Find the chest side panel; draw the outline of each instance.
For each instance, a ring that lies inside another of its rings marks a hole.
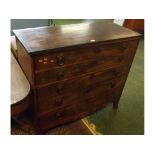
[[[32,86],[34,86],[34,77],[33,64],[33,60],[29,55],[25,49],[19,41],[17,38],[17,42],[18,56],[18,61],[27,78],[31,85]]]

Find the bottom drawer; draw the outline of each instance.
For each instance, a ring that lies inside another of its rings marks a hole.
[[[70,122],[70,121],[74,121],[74,120],[78,119],[77,110],[76,112],[76,107],[72,106],[71,107],[62,109],[45,115],[44,116],[40,116],[37,120],[37,126],[38,126],[42,129],[48,129],[53,127],[57,127],[55,126],[59,125]]]

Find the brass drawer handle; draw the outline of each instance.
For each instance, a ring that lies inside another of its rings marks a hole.
[[[61,66],[64,65],[65,61],[64,56],[62,54],[58,54],[56,57],[56,59],[57,65]]]
[[[62,94],[64,86],[65,85],[59,84],[56,86],[56,89],[58,94]]]
[[[44,61],[41,59],[39,59],[38,62],[41,63]]]
[[[57,75],[57,80],[63,80],[64,78],[64,71],[59,71]]]
[[[55,101],[56,105],[61,106],[63,103],[63,97],[55,99]]]

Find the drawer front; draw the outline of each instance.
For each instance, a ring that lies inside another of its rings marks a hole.
[[[62,80],[71,78],[82,75],[94,72],[101,72],[109,68],[112,68],[124,64],[129,65],[125,63],[129,62],[128,61],[128,57],[120,56],[118,57],[106,57],[102,59],[101,58],[97,60],[92,61],[83,63],[70,66],[58,68],[56,68],[49,70],[41,72],[39,72],[35,73],[35,79],[36,85],[40,85],[44,84],[51,83]]]
[[[56,111],[63,108],[64,110],[67,107],[73,105],[71,104],[77,105],[77,104],[82,102],[83,100],[84,102],[84,96],[85,98],[84,94],[78,92],[75,94],[76,93],[72,94],[71,92],[69,96],[66,95],[64,96],[55,97],[47,99],[48,98],[39,99],[38,104],[38,115],[43,115],[47,113],[52,111]]]
[[[134,51],[133,45],[135,45],[135,41],[126,41],[128,42],[117,43],[101,45],[98,46],[94,45],[91,47],[86,47],[73,50],[63,51],[64,50],[60,51],[54,52],[50,54],[46,54],[41,56],[35,56],[34,58],[35,70],[37,71],[41,71],[57,67],[68,66],[68,65],[77,64],[86,61],[90,61],[95,59],[97,60],[101,58],[106,58],[117,57],[121,55],[132,54]]]
[[[81,113],[81,115],[86,112],[89,114],[92,112],[97,110],[105,106],[110,103],[114,103],[113,102],[118,100],[119,99],[123,89],[123,85],[119,85],[118,87],[115,87],[112,89],[101,91],[99,89],[99,92],[94,92],[97,94],[93,94],[93,95],[89,93],[87,93],[85,98],[85,102],[83,102],[83,106],[80,102],[77,106],[76,109],[78,112],[79,113]]]
[[[110,69],[104,72],[99,72],[93,73],[88,76],[85,81],[86,81],[85,84],[87,89],[89,89],[89,87],[94,86],[92,85],[97,86],[103,83],[107,83],[108,81],[112,82],[111,81],[115,82],[115,79],[117,82],[118,78],[123,78],[121,77],[125,78],[127,77],[128,71],[129,70],[127,66],[121,66],[121,67]]]
[[[77,114],[76,106],[73,105],[67,108],[61,109],[60,109],[56,111],[54,111],[44,115],[38,116],[37,123],[37,125],[41,127],[43,129],[51,128],[56,126],[59,125],[63,124],[67,122],[67,123],[74,120],[79,119],[78,112]]]
[[[104,73],[97,74],[95,75],[91,75],[78,79],[78,78],[70,80],[69,80],[45,87],[40,88],[36,89],[38,108],[38,114],[45,113],[50,110],[50,111],[56,109],[63,107],[65,107],[72,104],[78,104],[87,96],[95,95],[96,96],[102,95],[102,92],[106,91],[110,89],[114,89],[116,87],[123,85],[124,80],[126,77],[126,71],[122,70],[121,71],[119,67],[115,70],[110,70]]]
[[[126,76],[123,76],[110,80],[98,83],[94,85],[90,85],[88,88],[87,86],[86,95],[88,98],[88,99],[91,98],[101,97],[102,99],[104,93],[106,95],[108,91],[114,90],[116,89],[124,86],[126,80]],[[112,93],[111,95],[113,95]]]

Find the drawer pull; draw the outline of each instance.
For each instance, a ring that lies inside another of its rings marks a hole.
[[[64,56],[62,55],[58,55],[56,56],[57,64],[57,65],[61,66],[64,65],[65,60],[64,62]]]
[[[40,63],[42,63],[44,61],[41,59],[37,61]]]
[[[62,84],[58,84],[56,87],[57,92],[58,94],[62,94],[64,86]]]
[[[50,62],[53,63],[54,63],[54,60],[51,59]]]
[[[61,106],[63,103],[63,98],[62,97],[60,98],[55,99],[55,101],[56,105]]]
[[[63,80],[64,78],[64,71],[59,71],[57,76],[57,80]]]

